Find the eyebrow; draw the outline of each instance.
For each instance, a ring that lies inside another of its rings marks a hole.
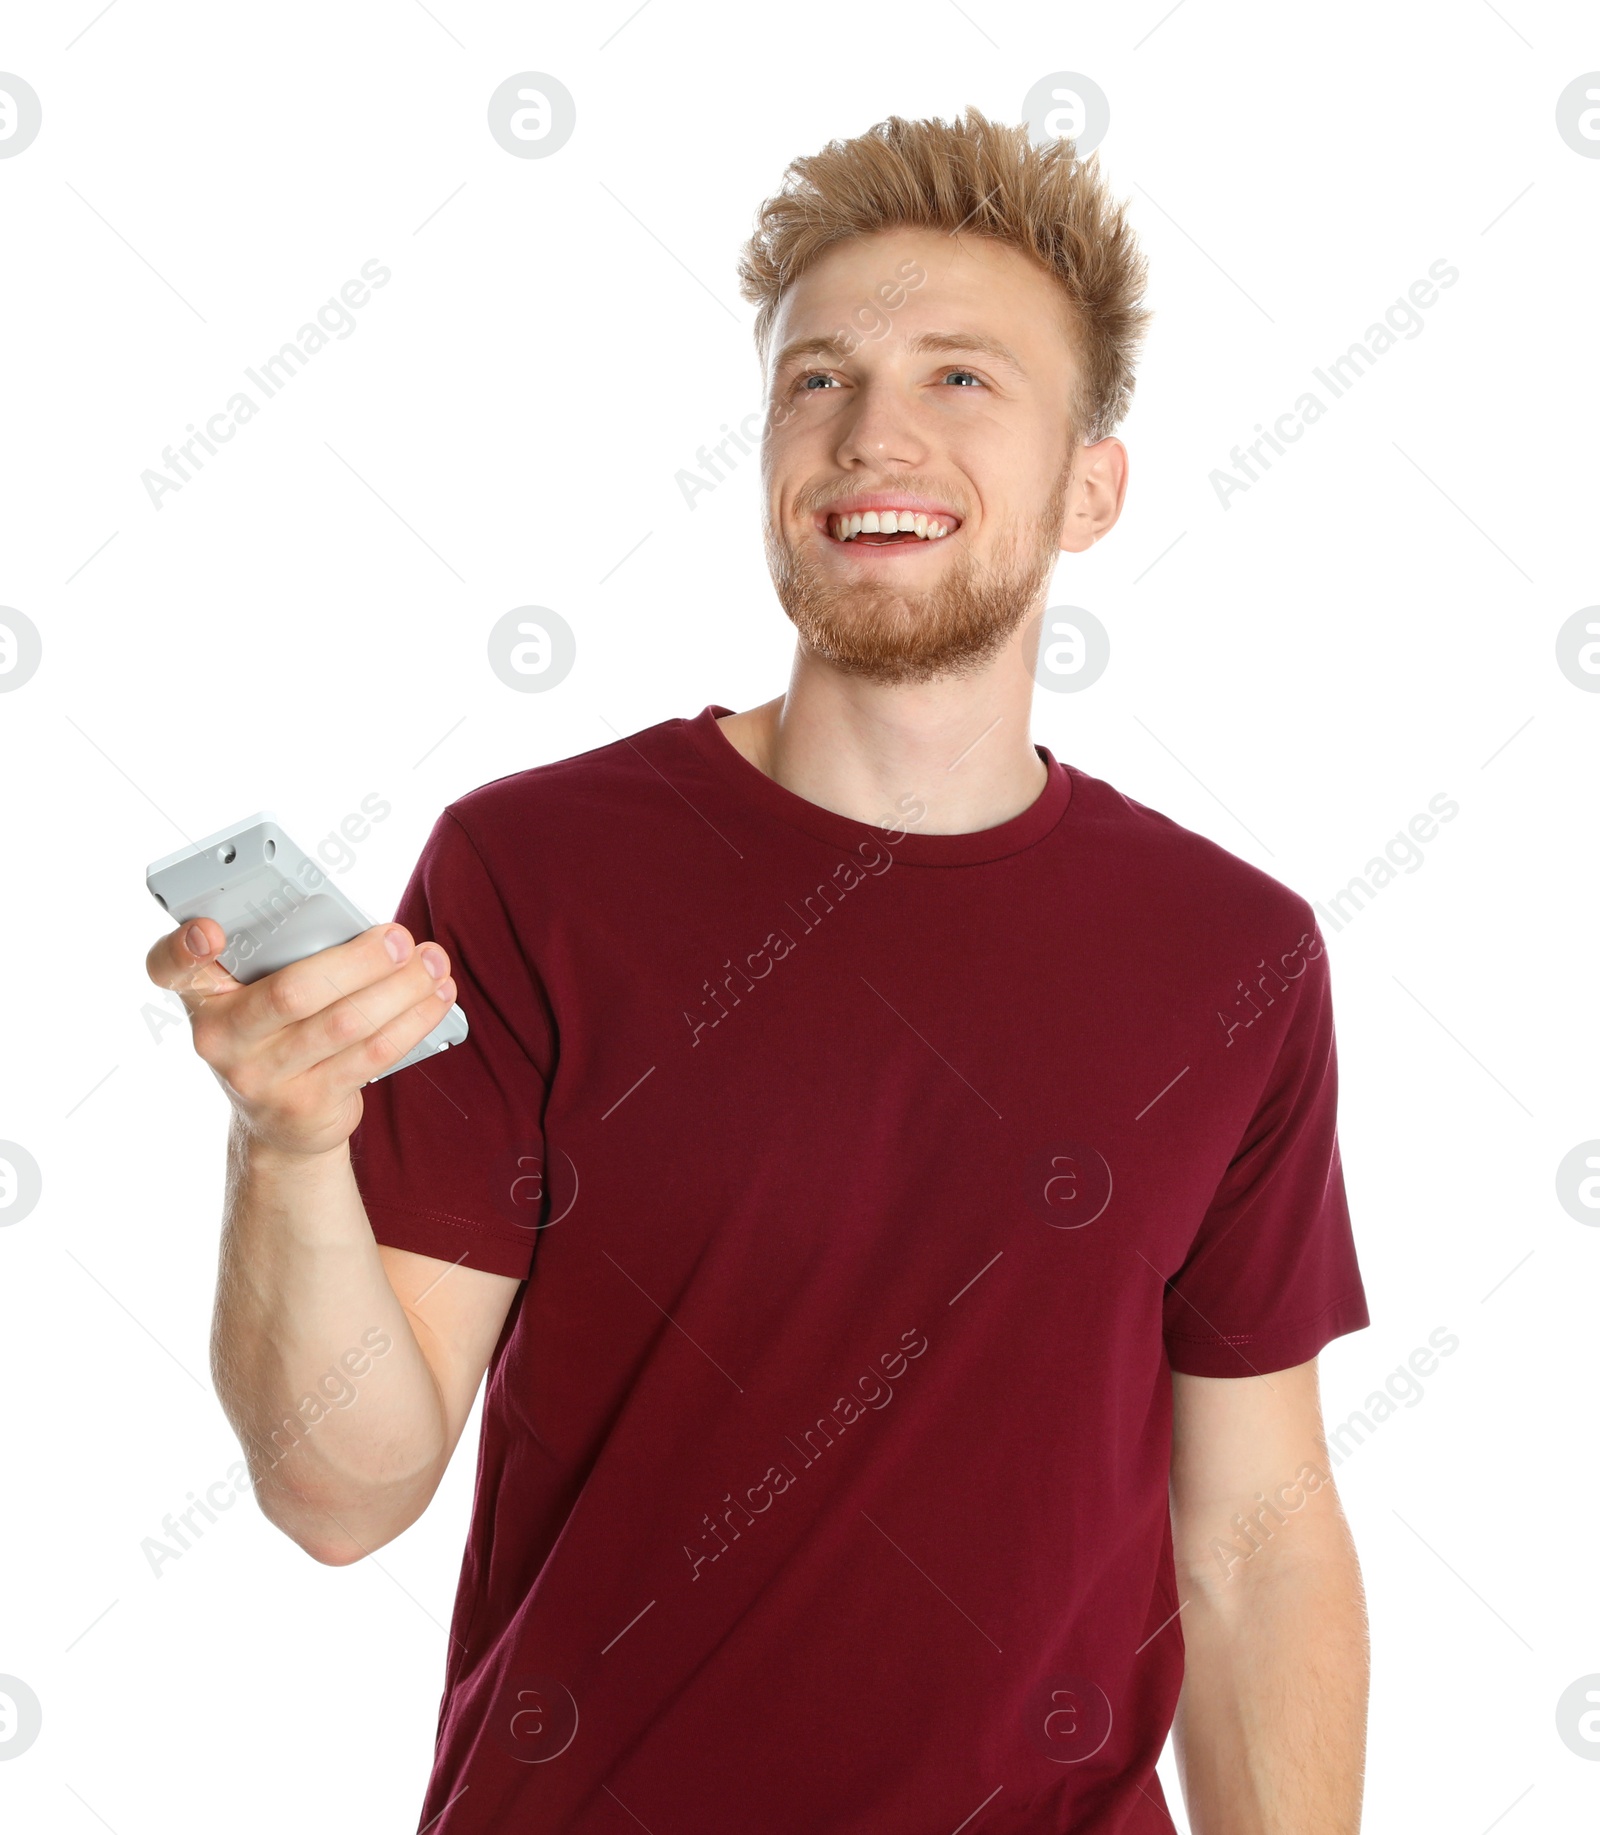
[[[907,348],[915,354],[938,351],[979,353],[1010,367],[1020,376],[1026,376],[1026,370],[1014,353],[1000,341],[981,333],[963,330],[924,332],[908,341]],[[814,336],[791,342],[780,351],[774,365],[775,376],[797,360],[811,356],[825,356],[837,359],[851,354],[842,336]],[[854,348],[867,339],[859,339]]]

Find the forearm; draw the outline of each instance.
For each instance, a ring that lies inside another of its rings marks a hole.
[[[219,1398],[245,1449],[259,1504],[268,1519],[325,1562],[351,1560],[393,1538],[418,1517],[434,1491],[447,1456],[445,1417],[437,1383],[384,1270],[350,1165],[348,1147],[312,1156],[274,1155],[250,1146],[236,1119],[229,1136],[227,1189],[211,1347],[212,1370]]]
[[[1254,1551],[1225,1570],[1219,1559],[1180,1575],[1187,1668],[1174,1728],[1179,1768],[1193,1835],[1359,1835],[1369,1671],[1367,1622],[1358,1559],[1331,1482],[1298,1518],[1283,1524]]]

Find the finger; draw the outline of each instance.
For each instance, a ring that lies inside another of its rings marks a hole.
[[[273,1079],[281,1081],[300,1076],[352,1048],[389,1033],[410,1014],[426,1012],[431,999],[432,1022],[411,1035],[394,1057],[383,1056],[382,1040],[373,1048],[380,1067],[395,1060],[442,1018],[454,996],[454,982],[447,973],[437,978],[431,968],[449,968],[444,952],[431,943],[414,950],[409,960],[376,982],[338,994],[327,1006],[261,1044],[259,1051]],[[442,998],[436,991],[439,987],[448,991]]]
[[[198,1001],[215,994],[229,992],[242,986],[216,958],[227,942],[221,927],[214,919],[200,918],[181,925],[157,940],[147,954],[147,973],[156,984]]]
[[[366,1083],[395,1064],[434,1029],[446,1015],[457,991],[453,979],[447,975],[419,1000],[415,1000],[358,1039],[337,1049],[305,1073],[307,1081],[318,1081],[331,1099]]]
[[[345,942],[317,951],[250,983],[228,1007],[230,1045],[249,1053],[277,1035],[318,1015],[340,999],[352,999],[416,960],[416,947],[403,925],[378,924]],[[416,982],[413,1001],[427,991],[427,980]]]

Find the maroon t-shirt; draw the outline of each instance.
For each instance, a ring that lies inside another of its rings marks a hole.
[[[456,800],[438,818],[395,917],[448,951],[471,1034],[461,1046],[367,1087],[353,1165],[377,1241],[524,1280],[488,1369],[473,1513],[451,1631],[434,1769],[420,1820],[435,1835],[915,1835],[1171,1834],[1156,1774],[1184,1670],[1168,1506],[1172,1371],[1239,1379],[1298,1364],[1368,1321],[1337,1149],[1335,1044],[1327,955],[1308,901],[1219,846],[1038,747],[1049,781],[1023,813],[981,833],[919,834],[915,791],[871,826],[805,801],[751,766],[717,727],[716,704],[581,755],[502,777]]]

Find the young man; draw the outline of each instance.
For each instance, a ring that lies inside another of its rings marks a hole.
[[[1194,1835],[1354,1835],[1359,1823],[1368,1653],[1358,1566],[1325,1460],[1314,1360],[1323,1344],[1368,1322],[1341,1177],[1329,968],[1311,906],[1268,875],[1029,740],[1034,661],[1053,565],[1113,528],[1128,476],[1114,428],[1129,402],[1145,267],[1095,168],[969,111],[961,123],[891,121],[793,166],[742,259],[769,391],[762,460],[771,575],[799,639],[787,692],[742,714],[718,705],[466,793],[439,817],[392,925],[241,988],[174,934],[151,951],[151,974],[186,991],[196,1038],[236,1109],[216,1329],[216,1378],[270,1518],[322,1562],[354,1562],[414,1522],[437,1487],[488,1368],[476,1496],[450,1640],[435,1767],[420,1821],[436,1833],[919,1835],[1153,1835],[1173,1829],[1154,1768],[1172,1722]],[[374,1084],[458,996],[472,1027],[464,1046]],[[323,1410],[306,1391],[346,1351],[358,1405]]]

